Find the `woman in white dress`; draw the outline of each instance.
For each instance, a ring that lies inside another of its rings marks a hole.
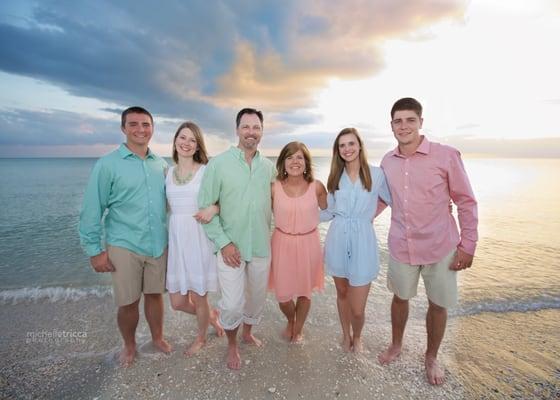
[[[193,355],[205,345],[209,322],[215,328],[218,336],[223,336],[224,331],[218,321],[218,311],[210,308],[206,292],[218,290],[217,267],[213,244],[207,237],[200,223],[208,223],[217,212],[219,207],[214,206],[198,211],[197,198],[201,180],[208,160],[201,130],[194,122],[185,122],[179,126],[173,140],[173,159],[175,164],[168,172],[166,178],[166,193],[170,212],[169,223],[169,239],[166,287],[169,292],[172,309],[196,315],[198,324],[198,336],[185,352],[186,355]]]

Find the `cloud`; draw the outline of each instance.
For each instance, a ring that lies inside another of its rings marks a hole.
[[[295,1],[189,2],[170,0],[160,5],[153,2],[94,0],[63,4],[54,0],[34,1],[21,1],[18,7],[0,4],[0,37],[0,70],[49,82],[62,88],[72,95],[99,99],[111,104],[123,105],[140,104],[163,118],[194,119],[209,131],[227,137],[232,134],[234,114],[241,107],[252,105],[280,118],[295,108],[303,110],[314,105],[313,93],[333,78],[358,78],[374,74],[383,68],[382,44],[387,38],[412,37],[435,22],[462,16],[465,6],[463,1],[424,0],[415,2],[394,1],[299,2]],[[40,118],[29,130],[40,130],[37,124],[42,121],[44,131],[55,132],[57,118]],[[59,142],[76,136],[62,134],[53,141]],[[272,117],[272,126],[279,121]]]

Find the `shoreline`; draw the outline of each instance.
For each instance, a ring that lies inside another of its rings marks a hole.
[[[521,313],[486,313],[451,318],[440,352],[440,360],[446,371],[447,381],[440,387],[432,387],[425,380],[423,361],[425,334],[423,315],[425,295],[419,295],[411,304],[411,317],[407,326],[403,355],[393,364],[384,368],[377,363],[376,356],[388,344],[390,336],[390,294],[373,285],[368,302],[363,341],[366,352],[361,355],[344,354],[338,344],[340,334],[334,289],[331,281],[327,279],[324,294],[314,294],[303,345],[290,345],[279,336],[285,322],[273,297],[268,295],[262,322],[253,331],[265,344],[262,349],[241,345],[242,369],[236,373],[225,368],[226,338],[217,338],[211,328],[207,346],[194,357],[185,357],[182,352],[196,334],[195,318],[172,310],[165,295],[165,334],[174,348],[170,356],[159,353],[151,346],[149,330],[142,315],[137,332],[138,354],[135,364],[127,369],[119,368],[116,359],[122,343],[116,325],[116,310],[111,296],[99,297],[92,296],[73,301],[24,303],[0,306],[0,316],[6,324],[1,342],[0,393],[2,398],[193,398],[201,399],[228,398],[256,399],[269,398],[287,399],[364,398],[408,399],[531,398],[558,398],[560,392],[560,309]],[[214,305],[217,295],[211,295],[211,301]]]

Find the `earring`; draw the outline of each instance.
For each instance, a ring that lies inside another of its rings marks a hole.
[[[287,176],[287,171],[284,170],[283,175],[286,176]]]
[[[307,171],[305,169],[303,173],[305,176],[307,173]]]

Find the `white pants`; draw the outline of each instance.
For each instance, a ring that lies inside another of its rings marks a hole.
[[[242,261],[239,267],[234,268],[229,266],[224,263],[222,255],[219,251],[217,255],[218,265],[218,278],[221,289],[222,296],[218,304],[221,311],[219,319],[224,329],[228,330],[232,330],[238,327],[242,322],[251,325],[259,324],[261,318],[266,296],[270,266],[270,258],[253,257],[251,261]]]

